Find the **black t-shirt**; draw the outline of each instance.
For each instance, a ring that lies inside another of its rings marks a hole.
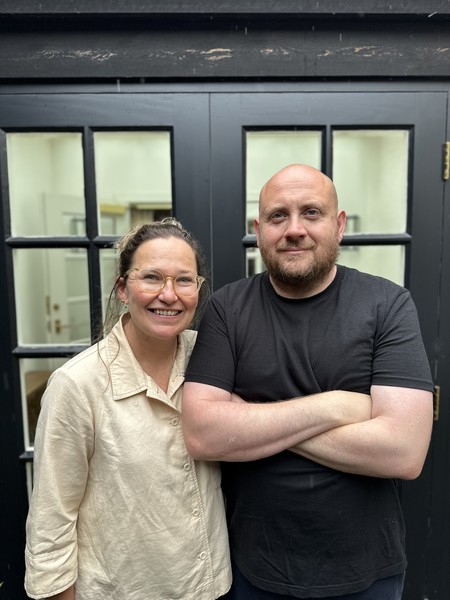
[[[186,381],[196,381],[236,392],[248,401],[268,402],[337,389],[369,393],[371,385],[388,385],[432,390],[430,371],[420,334],[416,311],[408,291],[386,280],[339,266],[335,279],[325,291],[313,297],[300,300],[287,299],[276,294],[266,273],[227,285],[213,295],[203,319],[186,375]],[[405,569],[404,528],[395,481],[345,474],[286,451],[268,458],[244,463],[222,463],[223,487],[226,496],[232,556],[242,572],[255,586],[277,593],[301,597],[319,597],[351,593],[368,587],[374,580],[399,573]]]

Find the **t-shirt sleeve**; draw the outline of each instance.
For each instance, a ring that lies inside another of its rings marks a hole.
[[[200,325],[196,342],[185,375],[185,381],[207,384],[230,392],[234,389],[235,371],[235,352],[232,346],[232,341],[226,315],[222,303],[217,296],[213,297],[209,301]]]
[[[433,391],[433,383],[428,360],[422,339],[417,312],[410,294],[407,290],[403,290],[390,305],[379,328],[374,351],[372,385],[387,385],[423,389],[429,391]]]

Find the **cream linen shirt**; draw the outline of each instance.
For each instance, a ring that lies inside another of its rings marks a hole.
[[[76,600],[212,600],[227,592],[231,582],[227,533],[218,464],[192,460],[185,448],[181,425],[181,399],[185,368],[195,341],[195,331],[185,331],[179,335],[179,346],[167,393],[161,390],[136,362],[120,322],[104,340],[76,356],[53,374],[43,398],[35,442],[34,486],[27,523],[26,567],[25,588],[31,598],[40,599],[56,594],[76,583]]]

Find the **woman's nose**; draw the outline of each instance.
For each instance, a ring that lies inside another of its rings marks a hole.
[[[159,295],[165,301],[174,301],[179,298],[176,292],[175,285],[174,281],[172,277],[166,277],[165,284]]]

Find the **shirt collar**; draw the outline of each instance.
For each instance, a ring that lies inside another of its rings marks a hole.
[[[168,388],[167,395],[158,387],[151,377],[146,374],[136,359],[127,340],[123,327],[123,315],[105,339],[105,349],[107,364],[110,374],[113,398],[115,400],[121,400],[144,391],[151,397],[170,403],[170,399],[184,382],[185,369],[195,342],[196,332],[189,330],[183,331],[178,337],[178,348],[171,377]]]

